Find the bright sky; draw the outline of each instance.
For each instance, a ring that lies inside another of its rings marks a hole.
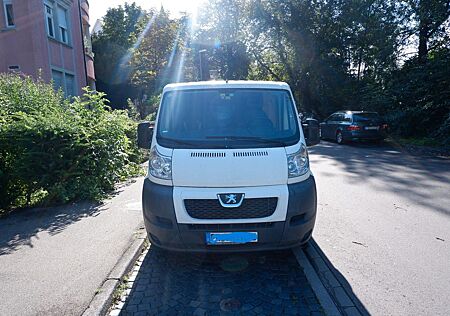
[[[117,7],[118,5],[122,5],[129,1],[129,3],[136,2],[140,6],[145,9],[154,8],[160,8],[162,4],[164,8],[170,11],[172,15],[178,16],[179,12],[191,12],[197,8],[204,0],[127,0],[89,0],[90,8],[90,21],[91,25],[95,24],[96,20],[104,16],[108,9],[112,7]]]

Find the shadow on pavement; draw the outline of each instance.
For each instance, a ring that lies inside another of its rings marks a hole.
[[[37,234],[41,232],[46,232],[51,235],[55,235],[61,232],[68,226],[86,217],[96,216],[101,210],[100,204],[96,204],[84,202],[75,204],[58,207],[29,209],[10,214],[6,218],[0,219],[0,256],[12,253],[23,246],[33,247],[32,237],[37,238]]]
[[[450,183],[450,159],[429,157],[412,155],[389,146],[366,143],[355,143],[344,145],[339,145],[328,142],[322,142],[321,144],[309,149],[312,159],[313,169],[331,177],[339,175],[327,173],[326,168],[321,168],[321,164],[327,164],[331,158],[334,165],[338,165],[349,174],[344,178],[349,182],[359,183],[363,180],[365,184],[371,183],[375,190],[380,191],[394,192],[426,208],[450,216],[450,209],[445,205],[439,205],[433,195],[440,190],[444,190],[444,184]],[[327,158],[326,160],[320,158]]]
[[[282,251],[267,253],[219,254],[195,254],[173,253],[151,248],[143,259],[139,272],[135,277],[131,277],[128,282],[129,294],[126,298],[120,315],[221,315],[225,314],[250,315],[323,315],[323,312],[314,293],[296,259],[291,251]]]
[[[66,205],[54,207],[40,207],[18,210],[0,219],[0,256],[12,253],[23,246],[33,247],[32,237],[37,238],[37,234],[41,232],[46,232],[53,236],[61,232],[66,228],[84,218],[96,216],[108,208],[106,204],[94,202],[79,202]],[[109,194],[109,199],[119,196],[127,187],[136,182],[136,179],[132,179],[117,185],[115,191]]]
[[[352,286],[340,272],[331,262],[314,239],[311,239],[305,250],[305,253],[309,260],[312,264],[323,284],[335,302],[336,305],[343,315],[358,315],[360,314],[365,316],[370,314],[358,297],[353,291]]]

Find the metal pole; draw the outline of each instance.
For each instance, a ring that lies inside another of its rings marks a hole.
[[[199,53],[200,71],[200,81],[204,81],[205,80],[204,71],[204,55],[206,54],[206,50],[204,49],[202,50],[200,50]]]

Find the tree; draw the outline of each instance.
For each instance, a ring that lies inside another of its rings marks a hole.
[[[206,49],[209,57],[209,63],[210,69],[218,71],[221,78],[233,80],[246,79],[248,75],[250,60],[247,53],[247,49],[243,39],[244,35],[242,31],[243,20],[245,13],[245,1],[240,0],[236,1],[224,0],[209,1],[200,13],[198,20],[199,27],[193,37],[193,43],[194,53],[198,53],[201,49]]]
[[[125,108],[127,104],[127,99],[134,96],[135,93],[129,82],[129,74],[130,70],[126,59],[129,50],[134,44],[136,40],[136,34],[140,34],[142,26],[140,22],[146,13],[143,9],[134,3],[130,4],[126,3],[125,5],[109,9],[103,19],[103,30],[98,34],[94,34],[92,38],[93,51],[95,54],[95,65],[97,81],[97,89],[106,93],[114,108]]]
[[[178,50],[177,35],[177,31],[180,25],[177,21],[170,19],[169,14],[162,8],[159,12],[155,12],[148,15],[142,21],[145,25],[144,31],[139,35],[137,47],[132,49],[130,53],[131,57],[130,61],[131,73],[131,82],[139,90],[141,94],[146,93],[150,93],[161,88],[168,81],[169,77],[167,71],[163,77],[165,67],[169,64],[173,52],[175,55]]]
[[[432,135],[426,126],[436,126],[442,140],[450,124],[446,89],[450,41],[449,0],[349,0],[272,0],[211,0],[201,9],[198,16],[186,14],[175,20],[164,10],[139,11],[136,7],[129,6],[108,12],[104,32],[96,39],[100,54],[96,56],[101,80],[113,79],[108,84],[125,83],[127,93],[144,105],[159,94],[163,85],[170,82],[199,80],[200,51],[205,50],[210,70],[217,70],[222,79],[250,79],[287,81],[291,87],[300,110],[314,113],[319,117],[324,117],[337,110],[348,109],[376,110],[387,117],[403,136],[422,135],[409,126],[418,126],[426,115],[429,120],[423,127],[425,135]],[[411,42],[416,39],[417,57],[411,50]],[[144,108],[139,111],[143,117],[147,112]],[[111,60],[121,68],[111,67]]]
[[[428,45],[431,38],[443,35],[438,33],[445,33],[445,29],[441,29],[441,27],[448,19],[450,15],[450,0],[412,0],[411,5],[418,21],[418,30],[417,30],[419,39],[418,50],[418,58],[421,63],[425,62],[428,57],[429,48]]]
[[[147,11],[134,4],[127,4],[109,9],[104,19],[103,31],[93,37],[93,49],[96,55],[97,88],[101,91],[106,92],[112,103],[113,107],[125,108],[129,107],[128,99],[132,99],[143,119],[154,105],[150,103],[160,92],[164,85],[175,80],[179,67],[185,67],[190,60],[184,56],[186,48],[183,40],[180,36],[183,32],[185,17],[178,19],[171,19],[169,13],[162,8],[158,11],[153,9]],[[184,59],[183,65],[179,66],[182,58]]]

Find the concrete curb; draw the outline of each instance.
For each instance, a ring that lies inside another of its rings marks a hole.
[[[112,303],[114,293],[123,278],[132,268],[135,262],[139,257],[143,251],[146,238],[145,229],[141,226],[132,238],[134,239],[126,250],[103,283],[100,287],[87,308],[83,313],[82,316],[105,316]]]
[[[323,284],[320,279],[307,257],[301,248],[294,248],[293,252],[298,262],[303,269],[307,279],[311,286],[326,315],[331,316],[340,316],[342,315],[339,311],[333,300]]]
[[[352,291],[351,287],[342,275],[341,275],[334,269],[332,264],[320,249],[320,248],[314,240],[311,240],[308,246],[304,250],[305,255],[315,270],[319,278],[340,311],[344,316],[368,316],[370,315]]]

